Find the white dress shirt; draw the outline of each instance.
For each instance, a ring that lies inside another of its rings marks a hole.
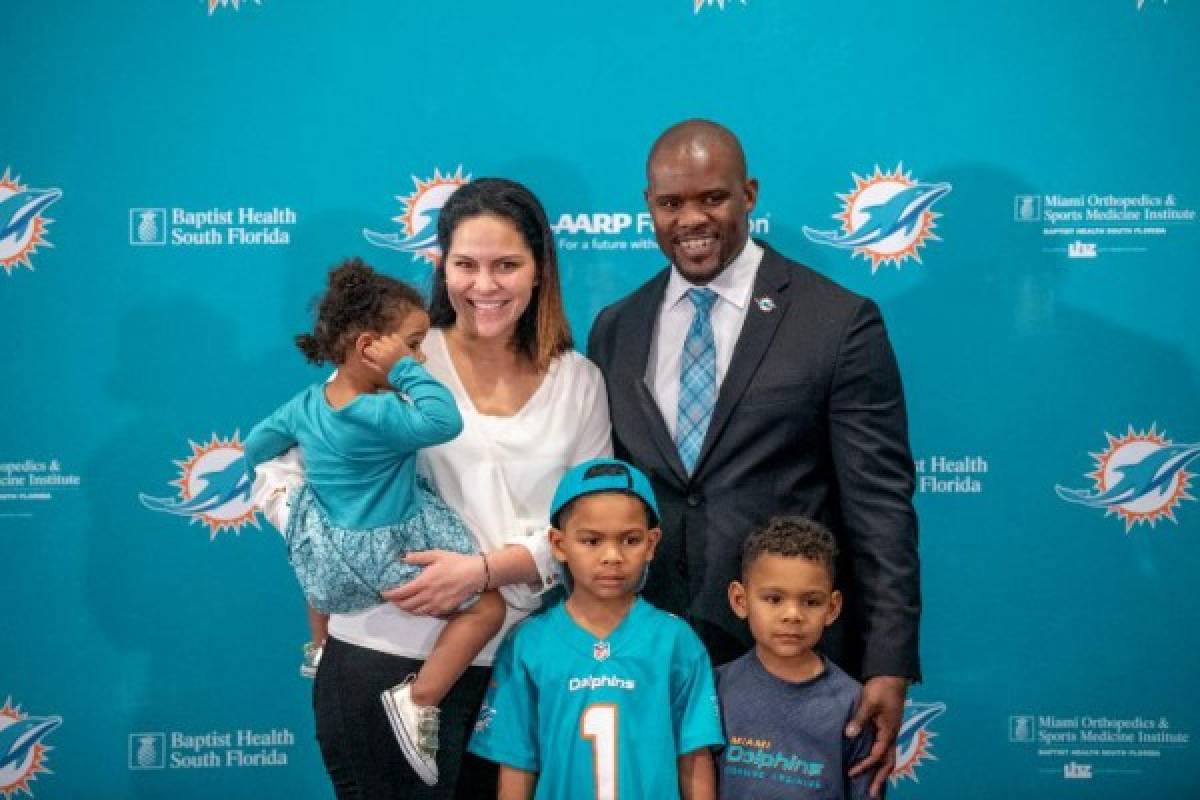
[[[682,349],[695,312],[695,307],[685,293],[695,285],[689,283],[673,265],[656,324],[646,370],[645,381],[658,405],[672,439],[676,436]],[[742,251],[707,287],[716,293],[717,299],[710,313],[716,352],[716,377],[718,393],[732,358],[733,350],[742,329],[758,269],[763,256],[763,249],[750,238]]]

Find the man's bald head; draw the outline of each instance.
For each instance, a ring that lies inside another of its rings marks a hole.
[[[745,155],[741,145],[735,134],[723,125],[704,119],[689,119],[671,126],[656,139],[649,152],[646,168],[649,178],[653,164],[661,154],[680,154],[687,151],[708,153],[716,149],[725,151],[738,172],[738,177],[744,181],[748,175]]]
[[[651,149],[647,165],[647,185],[645,196],[651,214],[657,242],[682,277],[694,285],[706,285],[721,273],[745,249],[748,237],[748,218],[756,203],[758,188],[756,180],[748,178],[744,154],[736,136],[726,128],[710,121],[694,119],[674,125],[658,137]]]

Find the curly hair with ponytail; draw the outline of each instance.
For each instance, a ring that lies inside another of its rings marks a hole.
[[[363,262],[361,258],[355,257],[347,260],[329,272],[327,289],[317,305],[317,317],[313,332],[296,335],[295,343],[309,362],[319,365],[328,362],[340,366],[355,337],[364,332],[383,332],[414,309],[424,309],[425,305],[420,293],[408,284],[378,272]]]

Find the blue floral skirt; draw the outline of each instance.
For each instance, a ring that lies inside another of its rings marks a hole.
[[[305,484],[292,499],[285,535],[289,559],[310,605],[323,613],[346,613],[364,610],[383,602],[381,591],[406,583],[420,573],[421,567],[407,564],[401,560],[407,553],[428,550],[444,550],[467,554],[479,553],[476,542],[458,515],[422,481],[418,481],[416,501],[421,509],[402,523],[371,528],[344,528],[333,523],[319,504],[309,485]],[[472,604],[478,598],[472,597],[462,607]]]

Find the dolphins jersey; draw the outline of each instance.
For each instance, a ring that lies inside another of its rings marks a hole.
[[[537,775],[536,800],[632,800],[639,798],[666,800],[680,797],[676,758],[699,749],[723,745],[712,667],[703,645],[685,622],[637,598],[622,622],[602,641],[574,622],[563,602],[515,627],[497,654],[492,683],[480,713],[469,749],[481,757]]]

